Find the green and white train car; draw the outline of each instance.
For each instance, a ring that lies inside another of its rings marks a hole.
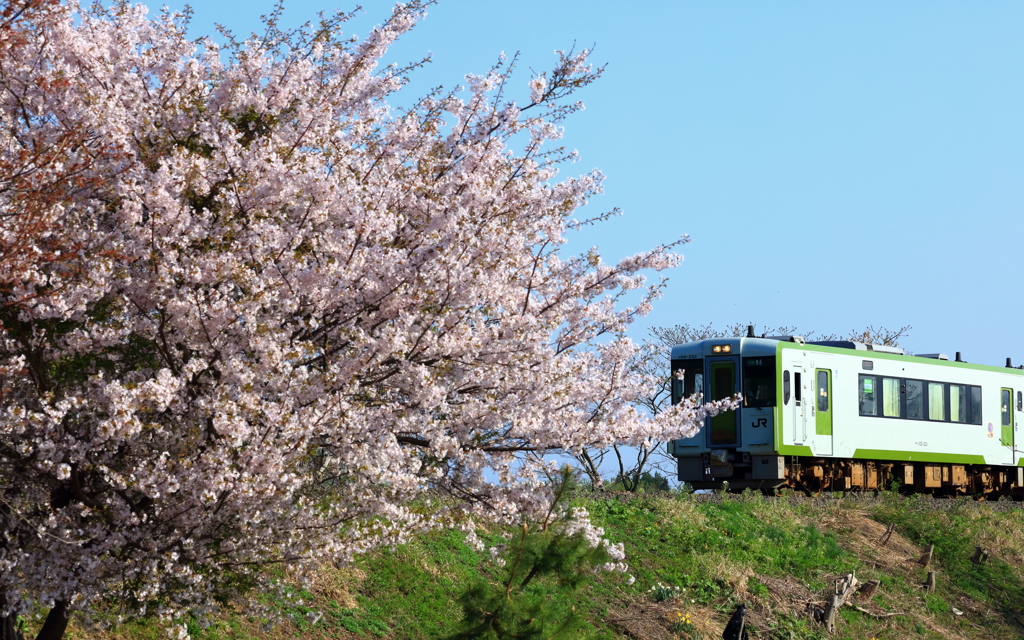
[[[678,459],[678,478],[697,488],[715,488],[727,481],[731,489],[751,487],[772,490],[786,486],[809,491],[885,488],[895,479],[906,489],[945,495],[970,494],[1024,498],[1024,460],[1017,448],[1018,428],[1024,418],[1024,371],[1008,367],[995,367],[948,360],[942,353],[908,357],[900,349],[849,342],[806,343],[799,337],[786,336],[774,338],[739,337],[708,340],[675,346],[671,353],[673,403],[696,393],[713,400],[743,394],[740,408],[707,419],[704,428],[692,438],[670,441],[668,451]]]

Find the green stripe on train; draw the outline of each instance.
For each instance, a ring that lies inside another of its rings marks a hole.
[[[776,450],[780,455],[790,455],[812,457],[813,455],[811,447],[804,445],[779,445]]]
[[[856,449],[852,458],[857,459],[874,459],[904,461],[914,461],[963,464],[988,464],[983,456],[977,455],[919,452],[914,452],[867,449]]]

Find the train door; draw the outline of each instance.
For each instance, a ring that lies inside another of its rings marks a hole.
[[[832,407],[832,371],[827,369],[816,369],[814,385],[815,393],[812,401],[815,405],[812,410],[815,414],[815,436],[812,442],[812,450],[815,455],[832,455],[833,412]]]
[[[1015,418],[1015,422],[1013,430],[1014,438],[1014,442],[1016,439],[1016,434],[1020,427],[1021,422],[1024,417],[1024,392],[1018,389],[1016,392],[1016,409],[1017,413]],[[1018,464],[1018,452],[1014,445],[1011,449],[1013,457],[1011,460],[1011,464],[1016,465]]]
[[[806,383],[802,363],[793,363],[792,368],[792,374],[793,400],[791,412],[791,416],[793,428],[793,443],[797,445],[802,445],[806,440],[806,404],[805,399],[807,395],[805,391]]]
[[[1012,452],[1014,445],[1014,419],[1013,390],[1009,388],[1002,388],[1000,397],[1001,411],[1001,444]]]
[[[738,357],[708,358],[708,373],[709,399],[714,400],[720,400],[729,398],[739,392]],[[711,448],[739,446],[739,426],[740,410],[726,411],[710,418],[710,427],[708,431],[708,445]]]

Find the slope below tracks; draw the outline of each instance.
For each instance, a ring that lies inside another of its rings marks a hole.
[[[915,493],[901,494],[889,491],[876,492],[823,492],[818,495],[806,495],[801,491],[783,490],[775,495],[765,495],[760,492],[696,492],[684,494],[697,503],[710,503],[756,499],[776,500],[808,505],[862,508],[891,504],[895,500],[914,505],[919,508],[938,510],[976,506],[998,511],[1024,511],[1024,502],[1018,502],[1009,497],[993,500],[980,496],[962,496],[954,497]],[[596,492],[580,492],[578,495],[587,499],[628,502],[654,497],[667,497],[681,492]]]

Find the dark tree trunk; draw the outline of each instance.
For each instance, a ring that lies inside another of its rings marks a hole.
[[[0,616],[0,640],[23,640],[23,637],[16,625],[17,616],[12,614],[8,616]]]
[[[17,614],[6,615],[2,615],[2,610],[7,608],[7,600],[3,593],[0,593],[0,640],[23,640],[23,636],[17,627]]]
[[[69,620],[68,616],[67,605],[66,601],[57,601],[49,612],[45,621],[35,640],[61,640],[65,632]]]

